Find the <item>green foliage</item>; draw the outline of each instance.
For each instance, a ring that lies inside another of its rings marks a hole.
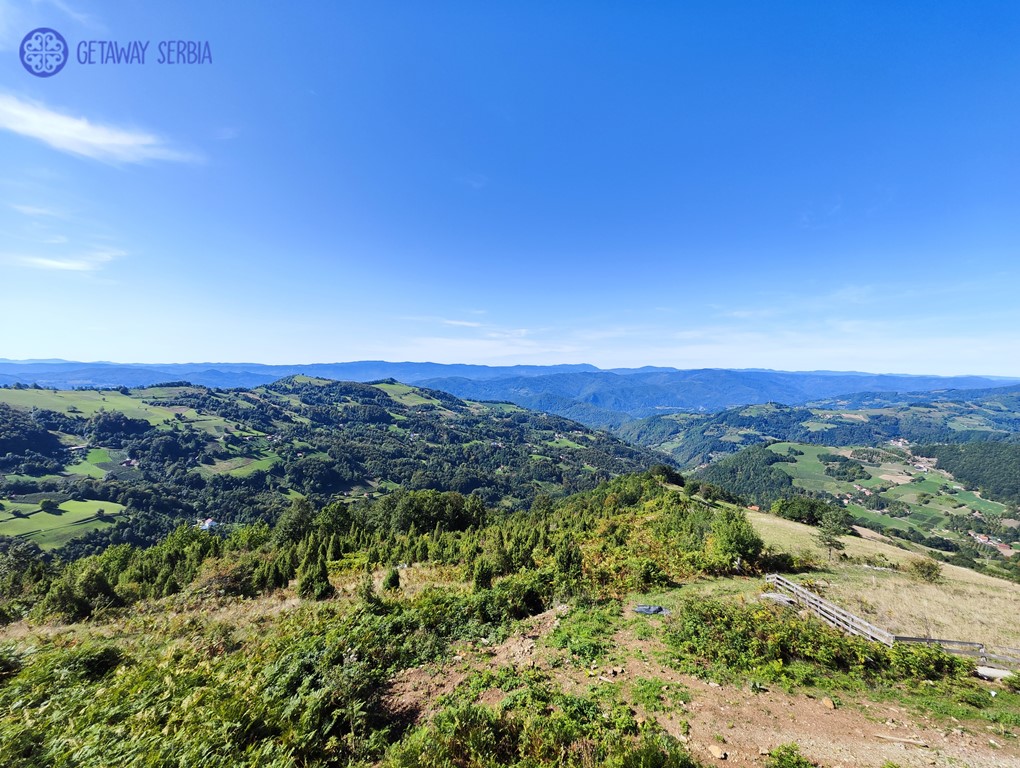
[[[236,633],[228,623],[164,616],[159,633],[151,630],[152,617],[139,617],[140,635],[128,633],[115,642],[88,642],[65,648],[52,639],[30,654],[0,646],[0,764],[33,768],[57,764],[88,768],[112,765],[164,765],[314,767],[377,759],[394,736],[382,700],[385,681],[397,670],[440,658],[452,640],[497,634],[512,622],[544,610],[551,595],[551,580],[536,571],[507,577],[480,595],[463,595],[432,589],[407,602],[377,600],[349,608],[333,603],[308,603],[275,619],[272,632]]]
[[[308,498],[296,498],[275,524],[274,537],[278,544],[295,543],[301,540],[311,532],[315,511]]]
[[[806,496],[797,495],[789,498],[779,499],[772,503],[770,512],[780,517],[810,525],[817,525],[822,517],[830,506],[827,502]]]
[[[619,619],[620,606],[616,603],[610,603],[602,606],[579,606],[560,619],[558,624],[550,636],[549,641],[553,647],[568,651],[572,659],[584,665],[589,665],[599,660],[612,646],[612,636]]]
[[[744,561],[751,565],[757,560],[764,547],[764,542],[757,534],[742,510],[730,508],[722,508],[715,516],[712,522],[709,553],[728,563]]]
[[[631,692],[634,702],[648,712],[669,712],[677,705],[689,703],[691,699],[689,690],[681,683],[676,682],[668,683],[659,679],[635,678],[631,685]]]
[[[801,755],[798,744],[792,743],[787,743],[779,746],[770,751],[765,762],[765,768],[815,768],[816,764]]]
[[[633,719],[628,716],[620,720],[581,700],[560,694],[553,697],[559,711],[551,711],[545,706],[529,712],[498,712],[475,704],[455,705],[438,713],[431,724],[419,728],[388,752],[384,765],[394,768],[435,768],[460,765],[465,768],[563,766],[578,767],[596,764],[617,768],[697,768],[697,764],[676,740],[661,731],[648,728],[635,738]]]
[[[941,563],[934,558],[915,558],[910,560],[907,567],[909,573],[922,581],[935,584],[939,583],[943,580]]]
[[[785,609],[764,604],[754,605],[727,604],[719,601],[686,599],[667,625],[666,640],[675,655],[675,663],[682,669],[696,673],[730,674],[738,671],[764,680],[797,685],[827,685],[835,687],[856,687],[862,683],[884,680],[936,680],[959,677],[970,670],[970,662],[947,653],[939,647],[913,644],[896,644],[891,648],[840,632],[812,618],[805,618]]]
[[[829,504],[822,512],[818,522],[818,526],[815,537],[821,547],[827,549],[830,560],[834,551],[842,551],[846,547],[841,538],[851,532],[851,519],[848,513],[842,508]]]
[[[493,569],[490,563],[484,557],[476,561],[473,573],[473,585],[475,590],[487,590],[492,587],[493,573]]]
[[[748,499],[759,505],[767,505],[776,499],[793,495],[793,488],[790,476],[775,465],[794,460],[780,455],[761,445],[756,445],[745,449],[735,456],[725,458],[706,467],[697,473],[697,477],[721,487],[742,498]]]
[[[399,571],[395,568],[391,568],[384,577],[382,584],[383,589],[393,591],[399,590],[401,585]]]
[[[297,574],[298,578],[297,592],[300,597],[307,599],[322,600],[330,597],[336,592],[329,579],[327,570],[325,552],[320,548],[310,546]]]
[[[1016,471],[1020,463],[1020,444],[1004,442],[969,442],[960,444],[932,445],[917,446],[915,450],[920,454],[938,459],[938,465],[969,486],[980,488],[984,496],[1020,506],[1020,472]]]

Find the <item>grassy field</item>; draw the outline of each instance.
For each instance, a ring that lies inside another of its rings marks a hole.
[[[427,404],[442,406],[441,402],[433,398],[426,397],[419,394],[410,386],[403,384],[380,383],[373,386],[383,391],[394,400],[408,406]]]
[[[0,401],[19,408],[37,408],[90,418],[101,410],[121,412],[129,418],[144,420],[157,427],[166,428],[175,420],[181,420],[211,434],[218,435],[230,430],[228,422],[215,416],[201,415],[192,409],[147,404],[144,400],[170,399],[191,388],[150,388],[135,390],[129,396],[117,391],[22,389],[0,389]]]
[[[767,514],[749,512],[748,517],[767,544],[789,552],[803,552],[828,565],[825,574],[804,574],[792,578],[797,581],[824,581],[824,586],[811,587],[833,602],[894,633],[978,642],[1020,648],[1020,624],[1016,620],[1016,606],[1020,604],[1020,585],[955,566],[942,564],[943,584],[932,584],[921,581],[901,570],[881,570],[839,560],[827,561],[825,551],[815,542],[815,528]],[[911,561],[923,557],[923,548],[913,544],[913,550],[902,549],[879,540],[845,537],[846,555],[852,559],[887,563],[905,569]],[[724,588],[736,590],[739,580]]]
[[[58,513],[43,512],[36,504],[15,503],[4,500],[4,510],[0,511],[0,535],[21,537],[33,541],[45,550],[53,549],[86,532],[113,524],[123,513],[124,507],[117,503],[102,501],[87,500],[83,501],[65,501],[60,504]],[[103,518],[96,517],[100,509],[106,513]],[[16,516],[11,512],[19,512],[22,516]]]
[[[279,454],[268,451],[263,451],[254,456],[238,456],[218,461],[214,465],[202,466],[198,469],[203,475],[208,476],[216,474],[227,474],[239,477],[245,477],[259,470],[267,470],[280,460]]]
[[[911,551],[881,541],[852,537],[845,538],[847,560],[827,561],[826,552],[815,542],[815,528],[763,513],[748,512],[749,518],[766,543],[778,549],[810,556],[824,565],[824,570],[790,577],[844,608],[881,627],[898,634],[970,641],[1020,649],[1020,625],[1016,621],[1016,607],[1020,602],[1020,585],[954,566],[942,565],[943,583],[932,584],[921,581],[905,570],[911,561],[924,557],[921,548]],[[704,578],[676,589],[658,590],[638,596],[635,600],[675,608],[681,600],[692,595],[754,601],[766,587],[760,578]],[[889,570],[882,570],[862,564],[861,560],[888,563]]]
[[[960,535],[944,529],[949,515],[968,515],[974,512],[1003,516],[1008,511],[1004,505],[981,498],[973,492],[967,491],[948,474],[937,469],[919,469],[910,460],[885,451],[876,452],[877,460],[860,462],[871,477],[850,482],[833,478],[825,473],[826,465],[818,458],[822,454],[838,454],[850,458],[855,448],[837,448],[803,444],[775,443],[769,449],[784,456],[790,448],[803,453],[795,456],[796,462],[775,465],[791,477],[795,487],[810,491],[827,493],[845,500],[849,511],[856,516],[892,528],[903,530],[913,529],[927,536],[935,532],[947,538],[960,540]],[[867,492],[906,505],[908,514],[894,516],[865,506]]]
[[[173,417],[173,412],[166,408],[146,405],[140,398],[122,394],[116,391],[66,390],[61,391],[26,389],[0,389],[0,401],[19,408],[36,408],[86,416],[91,416],[103,409],[109,411],[119,411],[131,418],[145,420],[154,425],[158,425]]]

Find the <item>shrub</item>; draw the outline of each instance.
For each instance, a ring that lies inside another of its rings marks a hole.
[[[474,590],[486,590],[492,587],[493,570],[491,565],[486,559],[482,558],[476,562],[473,577]]]
[[[927,583],[940,583],[942,580],[942,568],[939,562],[931,558],[919,558],[910,560],[908,567],[908,572],[912,575]]]
[[[703,672],[712,667],[752,673],[764,679],[808,686],[824,679],[835,685],[848,685],[855,681],[941,679],[960,676],[970,670],[970,661],[946,653],[941,647],[912,644],[896,644],[892,648],[857,637],[848,636],[812,617],[802,617],[787,609],[763,604],[745,606],[724,603],[720,601],[688,598],[667,625],[666,640],[675,653],[678,667],[694,672]]]
[[[384,578],[382,585],[385,590],[395,591],[400,589],[400,578],[399,571],[395,568],[391,568]]]
[[[298,572],[298,584],[297,591],[301,598],[320,600],[325,599],[333,595],[335,590],[328,577],[325,556],[321,550],[317,552],[310,549]]]
[[[801,755],[797,744],[793,743],[788,743],[779,746],[769,752],[768,757],[765,763],[765,768],[815,768],[815,764],[810,761]]]

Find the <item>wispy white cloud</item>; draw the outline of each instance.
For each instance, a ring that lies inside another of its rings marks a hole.
[[[10,207],[26,216],[37,217],[47,216],[52,217],[56,217],[60,215],[58,212],[52,209],[29,205],[13,204]]]
[[[64,28],[66,19],[70,21],[93,32],[106,32],[106,27],[95,15],[81,11],[64,0],[33,0],[29,3],[24,0],[0,0],[0,50],[12,50],[18,48],[25,33],[34,28],[41,26],[56,26],[60,29]],[[51,9],[56,9],[66,18],[59,21]]]
[[[50,271],[73,272],[94,272],[101,269],[110,262],[126,255],[126,252],[114,249],[98,248],[82,253],[58,257],[30,255],[17,255],[9,259],[25,267]]]
[[[485,326],[482,322],[449,318],[438,316],[424,315],[426,316],[417,315],[413,316],[401,316],[401,320],[408,321],[420,324],[423,323],[444,325],[444,326],[468,328],[481,328]],[[467,314],[474,314],[470,312]]]
[[[22,37],[32,27],[28,26],[24,7],[11,0],[0,0],[0,50],[16,49],[19,45]]]
[[[76,117],[56,111],[40,103],[21,99],[9,94],[0,94],[0,128],[43,142],[56,149],[71,154],[114,163],[138,163],[155,160],[183,162],[193,162],[199,159],[196,155],[171,147],[163,138],[151,133],[94,123],[83,117]]]

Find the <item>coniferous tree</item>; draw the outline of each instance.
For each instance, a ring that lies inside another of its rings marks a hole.
[[[298,571],[298,582],[297,591],[299,596],[306,599],[322,600],[332,596],[335,590],[328,577],[325,555],[322,550],[310,547]]]
[[[851,532],[848,513],[841,508],[829,505],[822,513],[819,519],[815,538],[818,544],[827,550],[829,560],[831,560],[833,551],[842,551],[846,547],[841,538]]]

